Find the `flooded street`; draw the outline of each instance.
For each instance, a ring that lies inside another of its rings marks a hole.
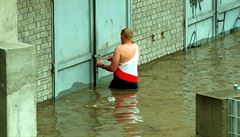
[[[112,91],[107,88],[109,82],[112,78],[107,78],[99,82],[96,88],[91,87],[57,98],[54,104],[49,101],[44,103],[38,104],[38,137],[141,137],[195,137],[195,93],[203,93],[221,90],[232,90],[235,83],[240,83],[240,75],[239,71],[240,65],[240,32],[220,38],[216,41],[194,48],[189,49],[186,53],[180,52],[163,57],[157,60],[142,66],[139,69],[139,75],[140,79],[138,92],[130,91]]]

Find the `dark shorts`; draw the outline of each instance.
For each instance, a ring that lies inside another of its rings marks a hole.
[[[110,89],[138,89],[138,83],[136,82],[129,82],[121,79],[114,75],[114,77],[109,86]]]

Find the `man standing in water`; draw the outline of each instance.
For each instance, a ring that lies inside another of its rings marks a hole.
[[[137,65],[138,67],[139,53],[139,49],[138,45],[133,43],[132,38],[133,40],[133,31],[130,29],[126,28],[121,31],[121,45],[117,46],[112,57],[111,55],[108,59],[111,63],[110,65],[106,65],[101,63],[99,59],[96,62],[96,66],[106,70],[114,73],[114,77],[112,81],[109,86],[109,88],[114,89],[138,89],[138,70]]]

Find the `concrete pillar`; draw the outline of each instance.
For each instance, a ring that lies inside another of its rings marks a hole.
[[[17,36],[18,38],[17,31],[17,0],[0,0],[0,41],[8,41],[17,42]]]
[[[197,94],[196,97],[196,134],[202,137],[228,137],[229,133],[229,124],[231,124],[229,120],[229,110],[230,110],[229,106],[230,98],[238,98],[240,97],[240,93],[236,91],[232,90],[229,90],[225,91],[218,91],[209,93],[201,94]]]
[[[36,116],[36,77],[35,72],[36,68],[35,61],[36,57],[35,52],[35,47],[26,44],[16,43],[12,43],[0,42],[0,137],[37,137],[36,126],[37,121]]]

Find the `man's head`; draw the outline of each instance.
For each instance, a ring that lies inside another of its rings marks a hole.
[[[131,41],[132,42],[133,35],[133,31],[130,29],[126,28],[122,30],[121,33],[121,39],[122,43],[125,43],[127,41]]]

